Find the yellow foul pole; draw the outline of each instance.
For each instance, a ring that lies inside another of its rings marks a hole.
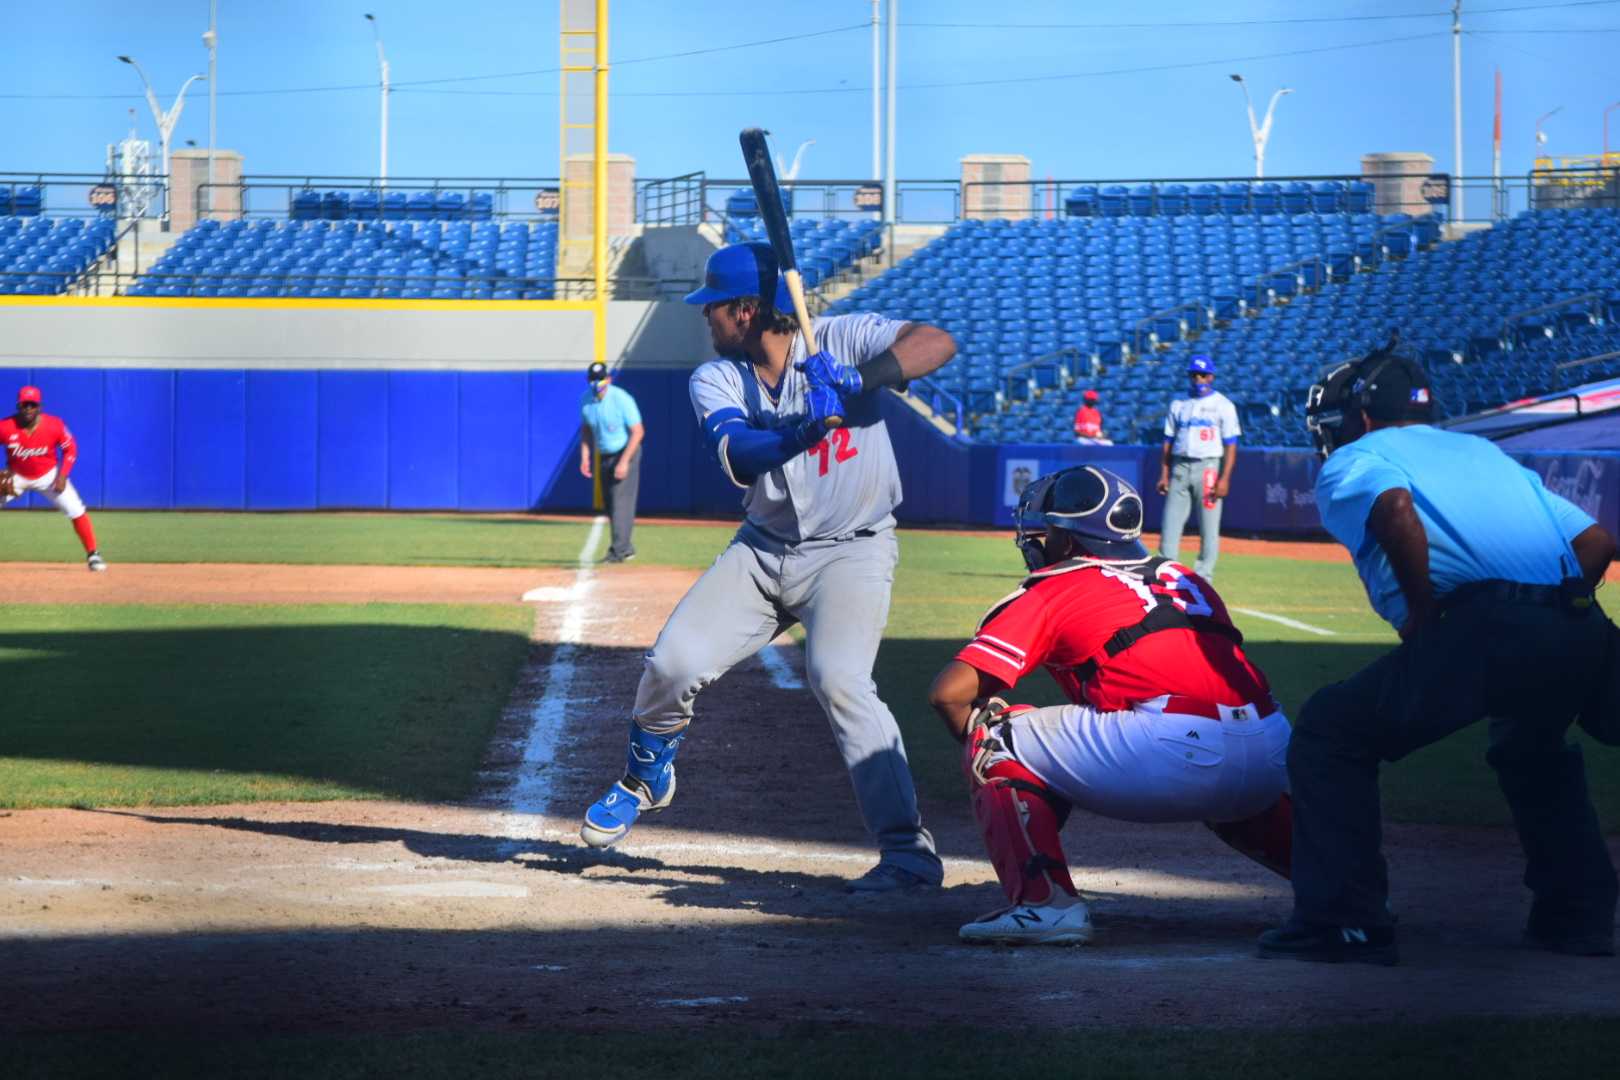
[[[594,316],[594,354],[596,362],[607,363],[607,238],[608,214],[608,16],[609,0],[596,0],[594,98],[594,123],[593,234],[592,249]]]

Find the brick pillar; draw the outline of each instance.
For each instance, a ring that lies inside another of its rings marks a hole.
[[[592,207],[589,195],[593,179],[594,156],[586,154],[576,154],[566,158],[562,235],[570,242],[589,244],[592,237]],[[608,235],[613,236],[630,235],[635,221],[635,157],[610,153],[608,157]]]
[[[170,232],[182,232],[195,224],[199,217],[199,187],[208,182],[208,150],[188,148],[170,153],[171,181]],[[242,160],[239,152],[215,149],[215,180],[211,188],[213,212],[201,215],[222,221],[240,219],[242,214],[240,179]]]
[[[1363,178],[1376,185],[1374,211],[1380,214],[1406,213],[1417,216],[1428,213],[1432,208],[1422,196],[1421,187],[1424,180],[1433,172],[1434,160],[1431,155],[1410,152],[1369,153],[1360,158]]]
[[[975,154],[961,157],[962,213],[963,218],[993,219],[997,218],[1020,219],[1030,217],[1032,207],[1031,162],[1027,157],[1015,155]]]

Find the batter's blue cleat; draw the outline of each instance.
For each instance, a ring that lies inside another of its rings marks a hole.
[[[626,775],[587,810],[580,834],[585,843],[598,847],[607,847],[625,836],[642,812],[658,810],[668,806],[673,799],[676,787],[673,759],[685,730],[670,737],[648,733],[632,720]]]

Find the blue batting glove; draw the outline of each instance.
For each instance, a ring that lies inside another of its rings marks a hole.
[[[812,384],[819,383],[834,390],[842,397],[860,393],[863,388],[862,379],[854,368],[843,364],[828,351],[819,351],[795,366],[807,375]]]
[[[813,423],[820,423],[825,427],[838,426],[837,422],[827,425],[826,420],[830,417],[842,418],[845,412],[840,394],[829,386],[821,385],[812,377],[809,382],[806,398],[808,420]]]

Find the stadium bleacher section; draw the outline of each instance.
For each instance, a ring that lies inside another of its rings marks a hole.
[[[1601,209],[1536,211],[1441,245],[1436,220],[1334,210],[1285,213],[1302,205],[1352,207],[1357,192],[1302,184],[1192,188],[1111,186],[1070,195],[1068,220],[966,221],[836,305],[837,310],[878,310],[942,325],[961,343],[961,358],[936,381],[966,404],[975,437],[994,442],[1072,441],[1072,415],[1084,388],[1098,389],[1113,437],[1153,442],[1166,401],[1180,388],[1187,355],[1208,351],[1221,366],[1221,388],[1239,404],[1250,445],[1309,445],[1299,408],[1301,396],[1321,365],[1383,343],[1395,327],[1429,367],[1443,408],[1453,416],[1552,388],[1554,364],[1620,349],[1619,212]],[[1564,379],[1564,386],[1620,371],[1608,362]],[[1506,323],[1511,316],[1584,295],[1596,298]],[[1197,206],[1225,212],[1163,214]]]
[[[792,221],[790,228],[793,237],[795,257],[807,288],[813,288],[829,280],[859,260],[878,253],[883,230],[882,224],[876,220],[849,221],[841,219],[808,220],[800,218]],[[767,241],[764,226],[756,217],[728,218],[727,242]]]
[[[303,220],[267,221],[205,221],[189,229],[128,292],[136,296],[272,297],[450,299],[550,299],[554,298],[557,224],[520,222]]]
[[[87,221],[79,218],[53,219],[37,216],[39,204],[35,200],[28,215],[0,216],[0,295],[58,295],[65,292],[108,253],[116,239],[115,223],[110,219],[102,218]]]

